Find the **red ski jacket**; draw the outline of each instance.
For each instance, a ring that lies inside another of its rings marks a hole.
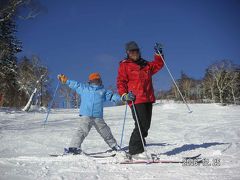
[[[152,62],[144,61],[146,60],[141,59],[141,64],[135,62],[130,59],[126,59],[121,61],[120,64],[118,71],[117,84],[118,93],[122,96],[126,93],[132,91],[136,96],[135,104],[150,102],[155,102],[155,98],[154,93],[152,82],[152,76],[160,70],[163,66],[164,65],[162,57],[159,55],[155,54],[154,59]]]

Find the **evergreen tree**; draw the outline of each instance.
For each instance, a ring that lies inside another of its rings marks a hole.
[[[16,26],[14,21],[10,19],[9,20],[3,21],[0,22],[0,93],[2,96],[3,106],[13,106],[15,105],[14,100],[16,98],[17,90],[17,83],[16,79],[17,71],[17,61],[16,54],[21,51],[21,44],[17,39],[15,35],[16,31]]]

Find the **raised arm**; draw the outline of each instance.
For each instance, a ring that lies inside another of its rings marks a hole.
[[[75,90],[78,94],[82,94],[81,93],[86,86],[85,84],[79,83],[76,81],[72,80],[68,80],[67,76],[66,76],[63,74],[59,74],[57,77],[62,84],[66,84],[67,85],[73,90]]]
[[[84,88],[86,88],[86,85],[82,83],[76,82],[78,81],[71,80],[67,80],[66,82],[66,86],[67,85],[73,90],[74,90],[79,94],[81,94]]]
[[[154,55],[154,59],[151,63],[150,61],[149,64],[151,69],[151,73],[152,75],[158,72],[164,65],[164,63],[161,55],[157,54]]]

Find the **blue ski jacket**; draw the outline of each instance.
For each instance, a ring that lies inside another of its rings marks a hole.
[[[104,89],[104,87],[102,84],[101,86],[88,84],[86,83],[78,83],[77,81],[71,80],[67,80],[66,85],[68,85],[71,89],[76,91],[80,96],[81,98],[80,111],[80,115],[98,118],[103,118],[103,103],[106,101],[110,101],[116,103],[120,101],[121,101],[121,97],[117,94],[116,94],[109,90]]]

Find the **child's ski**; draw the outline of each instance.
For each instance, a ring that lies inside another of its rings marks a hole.
[[[72,156],[77,156],[82,155],[94,158],[105,158],[112,157],[116,156],[116,153],[112,154],[102,155],[91,155],[84,153],[80,154],[77,154]],[[49,156],[54,157],[59,157],[68,156],[71,154],[49,154]]]
[[[87,155],[87,156],[95,158],[102,158],[115,157],[116,155],[116,153],[112,154],[106,155]]]
[[[65,156],[65,154],[48,154],[49,156],[54,157],[58,157]]]

